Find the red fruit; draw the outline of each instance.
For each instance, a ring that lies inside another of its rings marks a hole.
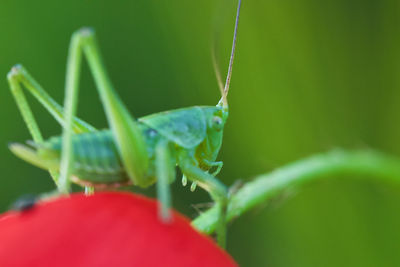
[[[74,194],[69,197],[59,198],[55,200],[38,203],[32,208],[25,211],[15,212],[9,212],[0,216],[0,266],[87,266],[172,266],[176,267],[181,266],[237,266],[228,254],[222,250],[209,238],[199,233],[190,226],[189,220],[175,212],[171,223],[165,224],[160,221],[157,214],[157,203],[153,200],[127,193],[115,192],[97,193],[88,197],[81,194]]]

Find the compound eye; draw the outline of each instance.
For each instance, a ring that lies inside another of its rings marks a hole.
[[[220,130],[222,127],[223,122],[221,117],[217,116],[214,116],[212,119],[212,123],[214,128],[218,130]]]

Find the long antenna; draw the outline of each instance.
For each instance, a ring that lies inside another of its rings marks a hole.
[[[213,66],[217,81],[218,85],[221,95],[222,97],[224,94],[224,87],[223,82],[221,76],[220,69],[218,63],[218,61],[216,55],[216,51],[215,53],[216,48],[215,41],[214,44],[211,50],[212,58],[212,62]]]
[[[227,108],[228,106],[227,96],[229,91],[229,87],[232,73],[232,68],[234,59],[236,44],[237,36],[237,32],[239,19],[241,4],[241,0],[239,0],[237,9],[235,25],[233,41],[232,47],[229,64],[227,76],[224,89],[223,94],[221,99],[223,107]]]

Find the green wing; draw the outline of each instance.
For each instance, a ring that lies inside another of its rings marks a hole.
[[[139,121],[147,125],[178,145],[187,148],[193,148],[202,142],[206,136],[206,119],[201,107],[188,107],[190,108],[185,108],[168,111],[154,114],[140,118]]]

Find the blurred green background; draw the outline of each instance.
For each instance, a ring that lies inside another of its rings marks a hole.
[[[400,2],[393,0],[243,0],[237,52],[230,93],[230,116],[220,157],[226,163],[220,177],[228,185],[239,179],[246,180],[294,160],[339,146],[350,149],[371,148],[400,156],[400,116],[398,112],[400,101]],[[92,0],[46,1],[2,0],[0,11],[0,72],[3,78],[0,83],[0,120],[2,124],[0,134],[1,181],[0,190],[0,208],[3,212],[19,195],[51,191],[53,186],[48,174],[14,157],[7,148],[7,143],[14,141],[22,142],[30,137],[8,89],[5,76],[13,64],[22,63],[56,100],[62,102],[67,50],[71,33],[82,26],[92,26],[96,29],[104,58],[114,84],[132,113],[137,117],[156,112],[190,105],[217,104],[219,93],[213,72],[210,49],[214,31],[219,28],[218,53],[223,72],[226,68],[231,42],[236,1],[230,0],[207,1],[159,0],[138,0],[122,1]],[[383,183],[366,177],[332,177],[325,181],[312,184],[301,190],[291,190],[285,195],[235,221],[229,229],[228,250],[241,266],[400,266],[400,218],[399,213],[400,185]],[[108,126],[86,65],[83,70],[79,109],[79,116],[100,128]],[[173,186],[175,207],[192,218],[197,212],[190,204],[209,202],[209,198],[201,189],[192,194],[177,181]],[[36,102],[31,101],[42,130],[46,137],[60,134],[60,128]]]

